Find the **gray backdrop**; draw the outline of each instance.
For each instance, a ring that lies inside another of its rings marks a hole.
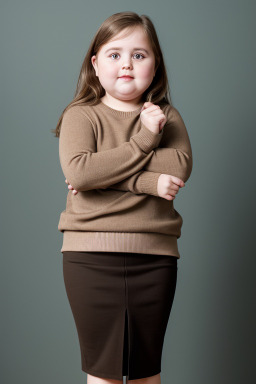
[[[102,22],[114,12],[131,11],[150,16],[156,28],[166,61],[173,103],[184,119],[192,144],[194,167],[190,178],[173,203],[184,219],[179,246],[181,257],[178,263],[178,277],[176,293],[166,335],[162,360],[162,383],[183,384],[231,384],[252,383],[255,379],[256,312],[255,293],[255,92],[255,1],[210,0],[148,1],[55,1],[14,1],[1,3],[1,201],[1,382],[5,384],[86,383],[86,375],[81,369],[78,339],[63,280],[61,247],[62,235],[57,229],[60,213],[65,209],[67,186],[59,162],[58,141],[49,130],[54,128],[63,109],[72,100],[82,62],[91,40]]]

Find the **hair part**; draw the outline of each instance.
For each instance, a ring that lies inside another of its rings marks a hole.
[[[51,132],[55,133],[55,137],[59,137],[60,133],[61,125],[64,113],[70,108],[75,105],[96,105],[104,95],[105,91],[96,75],[91,61],[91,57],[97,54],[101,47],[117,35],[123,31],[124,33],[123,38],[137,27],[141,27],[145,32],[151,45],[155,58],[155,66],[156,72],[151,84],[142,95],[142,99],[144,102],[148,101],[158,105],[166,103],[172,105],[168,80],[163,54],[159,42],[155,28],[149,17],[145,15],[140,16],[134,12],[126,11],[113,14],[102,23],[91,42],[86,55],[82,64],[73,100],[67,106],[63,111],[58,121],[56,128]]]

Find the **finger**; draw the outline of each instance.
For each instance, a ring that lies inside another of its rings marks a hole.
[[[173,189],[170,189],[169,193],[171,194],[169,195],[176,196],[174,195],[178,194],[179,190],[179,187],[178,190],[171,188]]]
[[[171,186],[170,184],[170,191],[175,192],[177,192],[178,191],[180,187],[174,183],[173,182]]]
[[[172,176],[172,179],[173,183],[174,183],[180,187],[184,187],[185,185],[186,184],[182,181],[184,180],[179,179],[178,177]]]
[[[171,195],[166,195],[164,198],[167,200],[172,201],[170,200],[174,200],[173,199]]]
[[[164,115],[163,119],[160,120],[160,124],[161,130],[163,128],[167,121],[167,119],[165,115]]]
[[[145,102],[143,106],[145,106],[147,108],[152,105],[155,105],[151,102]]]
[[[167,196],[166,194],[166,199],[171,201],[172,200],[176,199],[174,198],[176,197],[169,194]]]
[[[165,120],[161,122],[159,127],[160,131],[162,130],[165,125],[166,121]]]
[[[142,110],[146,109],[151,106],[154,105],[153,103],[149,102],[145,102],[142,107],[141,110],[142,113]]]
[[[75,196],[78,192],[77,190],[73,190],[72,192]]]
[[[153,111],[157,111],[161,110],[159,106],[157,105],[152,104],[152,105],[146,108],[145,109],[146,112],[144,113],[152,113]]]
[[[65,178],[65,183],[68,184],[67,178],[66,180]]]
[[[74,189],[73,188],[69,183],[68,188],[70,190]]]
[[[151,115],[156,116],[161,115],[162,117],[161,121],[163,119],[164,119],[165,116],[159,106],[157,109],[157,107],[153,109],[153,107],[151,110],[151,107],[146,110],[147,112],[145,113],[150,112]]]

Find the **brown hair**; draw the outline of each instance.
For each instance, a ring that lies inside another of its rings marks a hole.
[[[133,12],[123,12],[115,13],[104,21],[96,33],[90,45],[82,65],[79,76],[74,98],[63,111],[55,129],[50,131],[55,132],[55,137],[59,137],[62,119],[66,110],[75,105],[95,105],[99,103],[100,98],[104,96],[105,91],[96,75],[90,58],[97,53],[101,47],[118,34],[125,29],[129,32],[139,26],[143,28],[151,44],[155,57],[155,66],[157,69],[151,85],[147,89],[142,96],[142,101],[149,101],[160,106],[160,104],[172,104],[169,87],[167,74],[162,51],[158,39],[156,31],[152,22],[148,16],[144,15],[140,16]]]

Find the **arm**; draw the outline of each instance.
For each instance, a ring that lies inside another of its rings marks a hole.
[[[157,187],[158,179],[161,174],[167,174],[175,176],[186,182],[191,174],[192,168],[192,150],[188,134],[183,120],[177,109],[168,105],[166,112],[167,121],[163,129],[164,131],[160,146],[164,146],[155,149],[153,155],[146,165],[144,166],[142,170],[122,181],[109,187],[109,188],[132,192],[136,194],[144,193],[159,196],[157,192]]]
[[[150,172],[142,170],[135,174],[125,179],[120,182],[110,186],[107,188],[114,189],[115,189],[123,191],[129,191],[135,194],[146,194],[153,195],[159,197],[158,190],[157,192],[158,179],[161,174],[162,173],[156,172]]]
[[[190,141],[186,127],[180,114],[176,108],[168,105],[166,115],[167,113],[167,121],[163,129],[164,130],[160,145],[155,149],[152,157],[148,163],[144,166],[143,170],[150,172],[159,172],[162,174],[167,174],[178,177],[185,182],[188,180],[191,174],[193,165],[192,150]]]
[[[130,138],[130,141],[124,143],[118,147],[104,151],[97,152],[96,141],[92,124],[90,120],[79,106],[74,106],[65,112],[63,117],[59,139],[59,151],[60,163],[65,177],[77,191],[85,191],[95,189],[105,188],[119,182],[136,173],[142,169],[154,154],[153,149],[158,146],[163,134],[163,130],[158,134],[152,132],[142,124],[139,132]]]

